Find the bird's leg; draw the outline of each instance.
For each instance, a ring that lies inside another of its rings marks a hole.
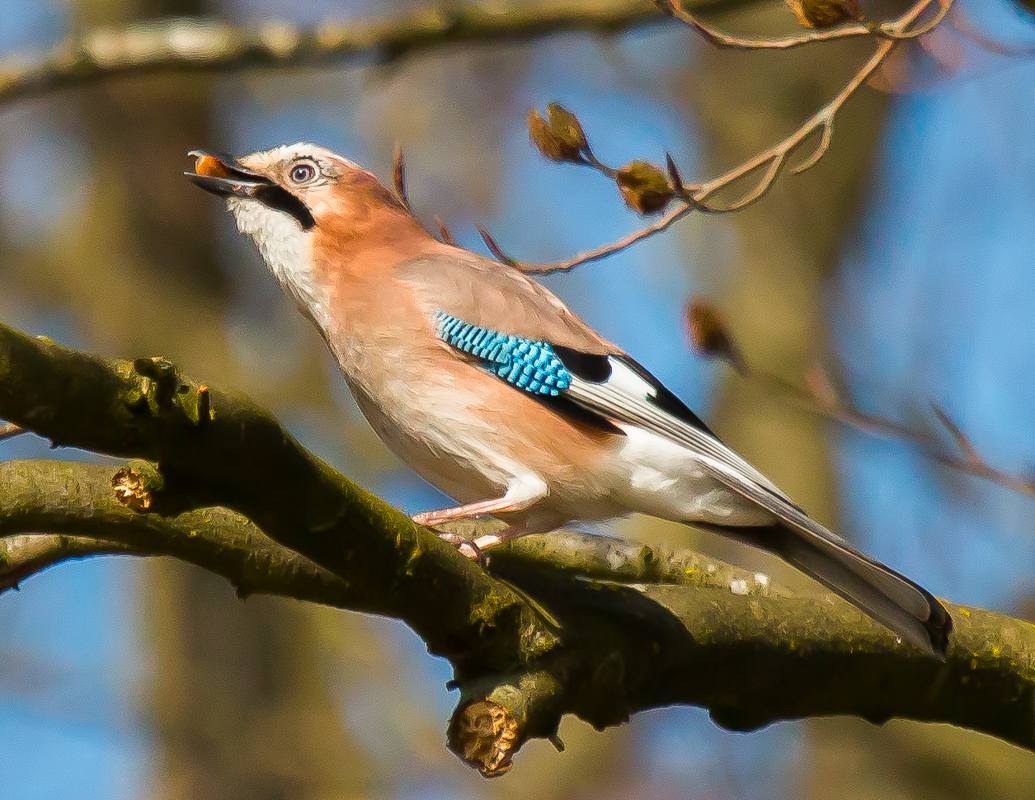
[[[519,500],[509,499],[505,497],[438,511],[426,512],[412,516],[415,522],[430,527],[446,522],[469,519],[487,515],[525,510],[537,501],[538,497]],[[487,534],[471,539],[460,533],[449,531],[434,531],[439,538],[456,546],[462,554],[485,565],[483,550],[504,540],[502,536],[508,533],[515,525],[497,534]]]
[[[469,542],[479,551],[484,551],[490,548],[521,537],[531,532],[526,525],[520,524],[516,524],[502,530],[479,536]]]
[[[511,479],[504,495],[500,498],[485,500],[462,506],[417,514],[412,518],[416,523],[430,527],[446,522],[469,519],[477,517],[524,511],[547,495],[547,484],[540,478],[532,473]]]
[[[416,523],[430,527],[446,522],[462,520],[502,513],[521,511],[525,510],[536,502],[539,498],[528,498],[517,500],[505,496],[501,498],[476,502],[468,505],[416,514],[412,518]]]
[[[469,519],[477,517],[525,511],[546,496],[548,490],[545,482],[533,473],[513,478],[508,485],[506,493],[500,498],[481,501],[463,506],[418,514],[412,518],[416,523],[431,527],[446,522]],[[527,530],[523,523],[517,523],[504,530],[496,533],[484,534],[473,539],[469,539],[458,533],[436,531],[440,538],[455,545],[464,556],[484,562],[483,550],[521,535]]]

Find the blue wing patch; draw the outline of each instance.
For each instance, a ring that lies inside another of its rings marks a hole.
[[[482,360],[486,369],[516,387],[532,394],[556,397],[571,385],[572,375],[564,366],[549,343],[508,335],[483,327],[467,323],[439,310],[435,315],[437,336],[456,349]]]

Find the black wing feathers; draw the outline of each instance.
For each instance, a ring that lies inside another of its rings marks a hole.
[[[572,348],[551,344],[551,348],[561,361],[565,368],[581,379],[595,383],[601,383],[607,380],[612,374],[612,367],[608,356],[583,352]]]
[[[624,432],[604,416],[562,395],[557,397],[538,395],[529,395],[541,404],[551,409],[556,413],[573,421],[602,432],[615,435],[624,436]]]
[[[628,356],[623,356],[620,360],[633,370],[640,377],[652,386],[655,391],[655,395],[652,399],[653,404],[666,412],[688,424],[708,434],[718,440],[718,438],[698,416],[643,366]]]
[[[676,418],[716,438],[715,435],[699,417],[645,368],[629,356],[614,356],[591,354],[552,344],[553,351],[560,359],[563,365],[574,375],[583,380],[594,383],[603,383],[611,377],[612,372],[611,359],[624,363],[654,390],[653,397],[646,398],[655,406]]]

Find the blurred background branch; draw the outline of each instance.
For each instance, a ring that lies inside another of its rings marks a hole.
[[[559,33],[579,31],[611,36],[632,29],[664,23],[667,17],[644,0],[621,0],[602,4],[567,6],[527,4],[503,7],[474,3],[424,6],[415,12],[385,21],[334,23],[308,27],[273,20],[248,31],[217,20],[191,17],[95,29],[59,44],[46,58],[35,60],[16,59],[0,66],[0,104],[122,76],[151,74],[156,72],[215,73],[268,68],[339,66],[354,62],[390,64],[420,52],[445,47],[489,43],[524,42]],[[691,0],[692,8],[724,10],[747,5],[759,0]]]
[[[809,411],[864,432],[898,440],[914,446],[927,457],[960,473],[982,478],[1019,494],[1035,498],[1035,479],[1030,475],[1012,475],[995,467],[982,457],[966,433],[937,404],[930,403],[931,411],[955,445],[957,453],[950,452],[939,437],[929,430],[917,429],[878,414],[865,412],[854,405],[820,363],[814,364],[806,373],[803,387],[745,360],[723,318],[709,303],[697,300],[687,305],[687,324],[694,350],[703,356],[727,361],[741,377],[759,385],[779,396],[789,398]]]

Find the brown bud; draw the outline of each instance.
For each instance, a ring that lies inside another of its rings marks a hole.
[[[554,161],[583,164],[587,163],[584,154],[589,152],[589,144],[583,129],[576,116],[555,102],[547,105],[547,119],[543,118],[535,108],[528,110],[528,127],[531,141],[544,156]]]
[[[687,307],[686,318],[692,344],[696,352],[708,358],[720,358],[728,361],[738,369],[742,363],[738,350],[729,332],[723,317],[709,302],[701,300],[694,300]]]
[[[649,162],[643,161],[633,161],[618,170],[615,178],[626,204],[640,214],[648,214],[657,212],[665,208],[676,193],[664,171]]]
[[[784,0],[796,16],[801,24],[806,27],[820,29],[829,28],[850,21],[857,21],[864,18],[857,0]]]

